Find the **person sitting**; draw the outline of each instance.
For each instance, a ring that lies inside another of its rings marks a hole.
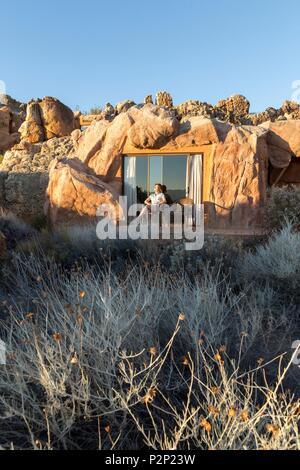
[[[173,201],[171,197],[167,192],[167,188],[166,185],[162,185],[162,190],[166,200],[166,204],[171,205],[173,204]]]
[[[151,206],[158,207],[159,207],[164,204],[166,204],[166,198],[163,192],[162,184],[158,183],[157,182],[154,186],[154,193],[150,194],[146,199],[144,202],[145,206],[139,215],[139,218],[143,216],[146,212],[147,213],[151,211]]]

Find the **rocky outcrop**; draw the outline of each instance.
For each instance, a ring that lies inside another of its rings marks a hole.
[[[268,148],[266,140],[267,130],[259,127],[240,127],[214,119],[208,119],[201,116],[193,116],[179,122],[172,111],[165,108],[149,104],[143,106],[135,106],[118,116],[111,122],[103,120],[95,123],[84,132],[76,136],[74,149],[69,158],[62,161],[54,161],[51,165],[49,185],[47,191],[47,210],[52,223],[95,217],[98,205],[103,202],[113,205],[117,203],[117,198],[121,191],[121,156],[125,149],[145,149],[160,148],[162,152],[171,153],[182,149],[209,145],[212,150],[211,161],[211,189],[207,202],[211,226],[224,227],[232,225],[252,228],[260,224],[266,190]]]
[[[144,104],[153,104],[153,100],[152,95],[146,95],[143,101]]]
[[[71,137],[65,137],[61,138],[55,138],[43,143],[36,143],[34,144],[24,141],[5,153],[3,161],[0,167],[0,206],[27,220],[34,220],[35,218],[43,216],[43,211],[45,198],[45,194],[48,183],[49,167],[50,163],[55,159],[59,160],[67,155],[73,147],[73,142]]]
[[[116,113],[119,114],[123,112],[125,112],[133,106],[135,106],[136,103],[134,101],[130,100],[124,100],[124,101],[117,103],[117,105],[115,107]]]
[[[217,117],[223,121],[227,121],[236,124],[240,124],[243,119],[249,114],[250,107],[250,103],[244,96],[240,95],[234,95],[229,98],[220,101],[216,104],[214,108],[216,117]]]
[[[172,97],[169,92],[163,91],[159,91],[156,95],[156,100],[155,102],[157,106],[167,107],[168,108],[172,108],[173,106],[173,101]]]
[[[300,120],[288,120],[286,121],[269,122],[262,125],[261,127],[268,130],[267,139],[268,144],[269,160],[275,168],[286,168],[289,164],[293,156],[294,157],[300,157]]]
[[[174,114],[160,107],[151,105],[146,105],[140,109],[136,109],[134,113],[130,114],[129,117],[134,121],[128,133],[128,139],[135,148],[145,149],[146,148],[159,148],[166,144],[171,137],[176,137],[179,131],[179,124]]]
[[[51,221],[55,223],[61,220],[73,220],[77,218],[95,217],[97,208],[101,202],[116,203],[116,195],[120,194],[122,182],[120,173],[121,163],[121,157],[125,143],[136,148],[158,148],[167,143],[171,138],[175,138],[179,131],[179,123],[172,111],[150,104],[142,106],[133,106],[126,112],[119,114],[112,122],[105,120],[96,122],[80,135],[76,135],[74,149],[70,159],[60,162],[52,162],[49,185],[47,191],[47,212]],[[104,191],[105,195],[100,196]],[[76,184],[74,179],[76,174]]]
[[[62,137],[70,135],[74,129],[79,127],[78,119],[74,115],[73,111],[65,105],[55,98],[50,97],[46,97],[41,100],[32,101],[28,103],[27,108],[26,120],[21,126],[19,130],[22,140],[31,143],[35,143],[45,141],[57,137]]]
[[[20,136],[18,130],[21,124],[25,118],[25,105],[13,99],[8,95],[1,94],[0,97],[0,153],[2,153],[9,149],[14,145],[20,140]]]
[[[196,100],[189,100],[175,107],[175,109],[180,120],[186,117],[197,116],[201,116],[209,118],[211,118],[215,117],[215,112],[213,106],[207,103],[198,101]]]
[[[137,105],[130,100],[119,103],[115,108],[108,103],[95,121],[84,131],[78,129],[79,116],[75,117],[72,111],[57,100],[49,98],[28,103],[26,120],[21,129],[23,140],[6,154],[0,171],[0,204],[27,219],[42,214],[46,186],[46,212],[53,224],[70,221],[87,220],[96,216],[97,207],[104,202],[115,211],[116,219],[121,214],[116,199],[122,191],[122,154],[157,149],[164,153],[202,151],[203,147],[209,149],[205,155],[204,167],[211,170],[203,176],[209,178],[210,188],[205,201],[211,226],[222,227],[255,227],[261,224],[266,195],[268,162],[278,169],[287,167],[293,157],[300,157],[300,120],[295,120],[290,116],[297,116],[299,107],[296,103],[285,102],[280,109],[268,108],[264,113],[250,114],[248,101],[242,95],[236,95],[213,106],[206,103],[191,100],[174,107],[171,97],[164,92],[159,97],[160,106],[149,103]],[[9,111],[2,107],[0,111],[0,131],[7,132],[10,125]],[[68,133],[68,137],[57,137],[49,139],[51,135]]]
[[[40,107],[38,102],[32,102],[27,105],[26,118],[24,122],[20,127],[19,131],[21,136],[21,139],[25,141],[30,143],[34,143],[43,142],[45,139],[45,134],[41,116]]]

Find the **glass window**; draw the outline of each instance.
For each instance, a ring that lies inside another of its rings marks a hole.
[[[187,157],[182,155],[178,156],[165,156],[163,159],[163,183],[167,188],[167,192],[173,201],[186,197],[186,177]]]
[[[163,156],[149,156],[149,187],[148,189],[152,194],[154,186],[157,182],[162,184],[163,174],[162,170],[163,166],[162,164],[163,160]]]
[[[136,202],[143,203],[147,196],[152,193],[155,183],[161,183],[167,187],[167,192],[173,202],[186,196],[187,155],[165,155],[161,156],[153,155],[147,156],[126,156],[124,168],[133,168],[133,170],[126,175],[124,173],[124,187],[125,193],[130,190],[136,192]],[[128,166],[129,159],[135,159],[135,165]],[[132,171],[136,174],[131,175]]]
[[[137,202],[140,203],[144,203],[144,202],[148,195],[148,157],[146,156],[144,157],[140,157],[136,158],[136,180],[137,198]],[[131,157],[126,157],[129,158],[133,158]]]

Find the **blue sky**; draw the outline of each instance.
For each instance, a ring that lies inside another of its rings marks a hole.
[[[103,105],[108,101],[114,103],[129,98],[139,103],[146,94],[154,94],[159,90],[170,91],[176,104],[191,98],[213,103],[234,93],[245,94],[250,101],[252,111],[259,111],[270,105],[279,107],[283,100],[291,98],[293,81],[300,80],[300,0],[217,0],[213,1],[193,0],[122,0],[65,0],[46,2],[32,0],[12,1],[1,2],[0,10],[1,24],[0,32],[2,43],[0,69],[0,80],[5,80],[7,93],[22,101],[47,95],[56,96],[71,107],[87,110],[96,105]]]

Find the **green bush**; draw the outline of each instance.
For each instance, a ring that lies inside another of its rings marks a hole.
[[[267,226],[272,230],[276,230],[280,229],[284,226],[286,221],[293,223],[295,227],[300,228],[300,187],[293,185],[294,186],[275,187],[270,190],[266,213],[266,218]]]

